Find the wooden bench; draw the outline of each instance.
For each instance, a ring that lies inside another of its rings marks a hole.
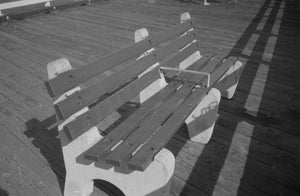
[[[135,32],[135,44],[116,52],[88,65],[73,70],[67,59],[59,59],[47,65],[49,79],[46,83],[47,90],[54,99],[54,107],[60,124],[58,128],[60,132],[60,137],[66,169],[66,175],[64,196],[76,195],[87,196],[93,191],[93,180],[100,179],[111,183],[117,187],[126,195],[168,195],[175,164],[175,159],[172,153],[164,147],[184,122],[187,124],[189,137],[194,141],[206,144],[210,139],[217,116],[217,112],[221,94],[228,98],[232,97],[236,88],[243,66],[243,64],[234,57],[224,58],[225,56],[204,55],[200,53],[196,30],[193,21],[188,13],[183,13],[181,17],[181,24],[172,27],[154,36],[148,36],[147,29],[140,29]],[[141,104],[134,112],[121,122],[113,125],[111,129],[101,130],[102,123],[112,118],[116,111],[129,101],[134,100],[138,96]],[[164,77],[168,78],[167,83]]]

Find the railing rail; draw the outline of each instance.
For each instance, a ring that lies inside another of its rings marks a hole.
[[[50,2],[54,0],[18,0],[20,1],[16,1],[4,3],[0,4],[0,16],[3,15],[2,11],[5,10],[15,8],[31,5],[36,4],[45,3],[44,7],[49,7],[51,6]]]

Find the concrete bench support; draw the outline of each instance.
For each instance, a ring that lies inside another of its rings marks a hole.
[[[99,179],[109,182],[116,186],[126,195],[134,196],[149,195],[153,194],[156,195],[169,195],[170,185],[170,180],[174,172],[175,163],[175,159],[172,153],[168,149],[163,149],[156,155],[154,160],[148,168],[143,172],[131,170],[127,168],[121,168],[117,172],[115,167],[110,167],[104,163],[100,165],[95,165],[95,163],[87,164],[81,164],[76,161],[76,157],[102,139],[102,138],[97,127],[93,127],[71,142],[70,143],[64,134],[61,134],[61,141],[62,147],[66,170],[66,174],[64,194],[66,196],[89,196],[93,191],[94,180]],[[65,59],[59,59],[47,65],[49,80],[63,72],[71,69],[70,63]],[[73,120],[79,115],[77,112],[59,126],[59,131],[62,133],[61,131],[64,125]],[[57,102],[62,100],[65,98],[61,96]],[[79,111],[81,113],[86,111]],[[64,96],[69,96],[69,94]]]

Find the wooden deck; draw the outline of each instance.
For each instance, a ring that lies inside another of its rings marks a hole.
[[[222,1],[213,1],[211,6],[205,7],[196,2],[182,2],[175,0],[108,0],[86,6],[68,9],[51,14],[32,17],[23,20],[0,24],[0,175],[0,196],[58,196],[62,195],[65,171],[56,128],[52,101],[47,93],[43,83],[47,78],[46,63],[61,57],[67,57],[76,68],[133,43],[133,33],[136,28],[147,27],[153,34],[179,22],[179,14],[188,10],[197,21],[201,43],[202,52],[228,53],[248,59],[234,100],[221,100],[220,115],[211,142],[205,146],[188,141],[183,133],[184,125],[167,146],[176,154],[176,166],[172,184],[172,195],[300,195],[300,106],[299,96],[300,58],[300,11],[297,12],[296,0],[241,0],[238,4],[229,6]],[[93,195],[106,195],[96,188]]]

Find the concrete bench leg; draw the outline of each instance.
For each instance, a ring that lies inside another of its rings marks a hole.
[[[65,186],[64,192],[64,196],[89,196],[93,191],[94,181],[91,179],[82,179],[82,176],[75,173],[74,174],[70,174],[66,175]]]
[[[154,160],[146,170],[142,172],[138,171],[134,171],[127,168],[117,167],[112,167],[103,162],[104,163],[84,163],[84,164],[77,162],[77,157],[82,153],[95,144],[103,138],[99,133],[98,127],[93,127],[77,138],[69,143],[65,135],[60,133],[64,159],[66,170],[66,177],[64,195],[67,196],[89,196],[93,190],[93,181],[97,179],[103,180],[108,182],[119,188],[125,195],[135,196],[148,195],[169,195],[170,187],[170,180],[173,175],[175,166],[175,157],[169,150],[163,149],[155,156]],[[63,126],[59,126],[59,130],[62,130]]]
[[[221,94],[218,89],[214,88],[212,88],[209,92],[194,110],[186,120],[185,122],[187,125],[188,129],[188,133],[191,140],[197,142],[204,144],[208,143],[212,135],[214,127],[218,114],[218,106],[220,101],[221,95]]]
[[[87,196],[91,194],[93,189],[93,180],[100,179],[108,182],[119,188],[125,195],[135,196],[150,195],[169,195],[171,178],[174,172],[175,163],[175,159],[172,153],[166,149],[162,149],[156,156],[154,160],[144,172],[130,170],[127,168],[119,168],[111,167],[103,163],[92,163],[88,165],[81,164],[76,162],[76,157],[82,152],[86,150],[88,146],[92,146],[93,144],[86,145],[86,136],[83,135],[78,138],[67,145],[63,147],[64,158],[66,167],[66,172],[65,193],[64,191],[65,196]]]
[[[242,62],[238,61],[236,61],[236,62],[224,75],[217,83],[215,86],[215,88],[219,89],[222,95],[222,97],[229,99],[233,98],[233,96],[236,90],[239,80],[241,74],[244,66]]]

